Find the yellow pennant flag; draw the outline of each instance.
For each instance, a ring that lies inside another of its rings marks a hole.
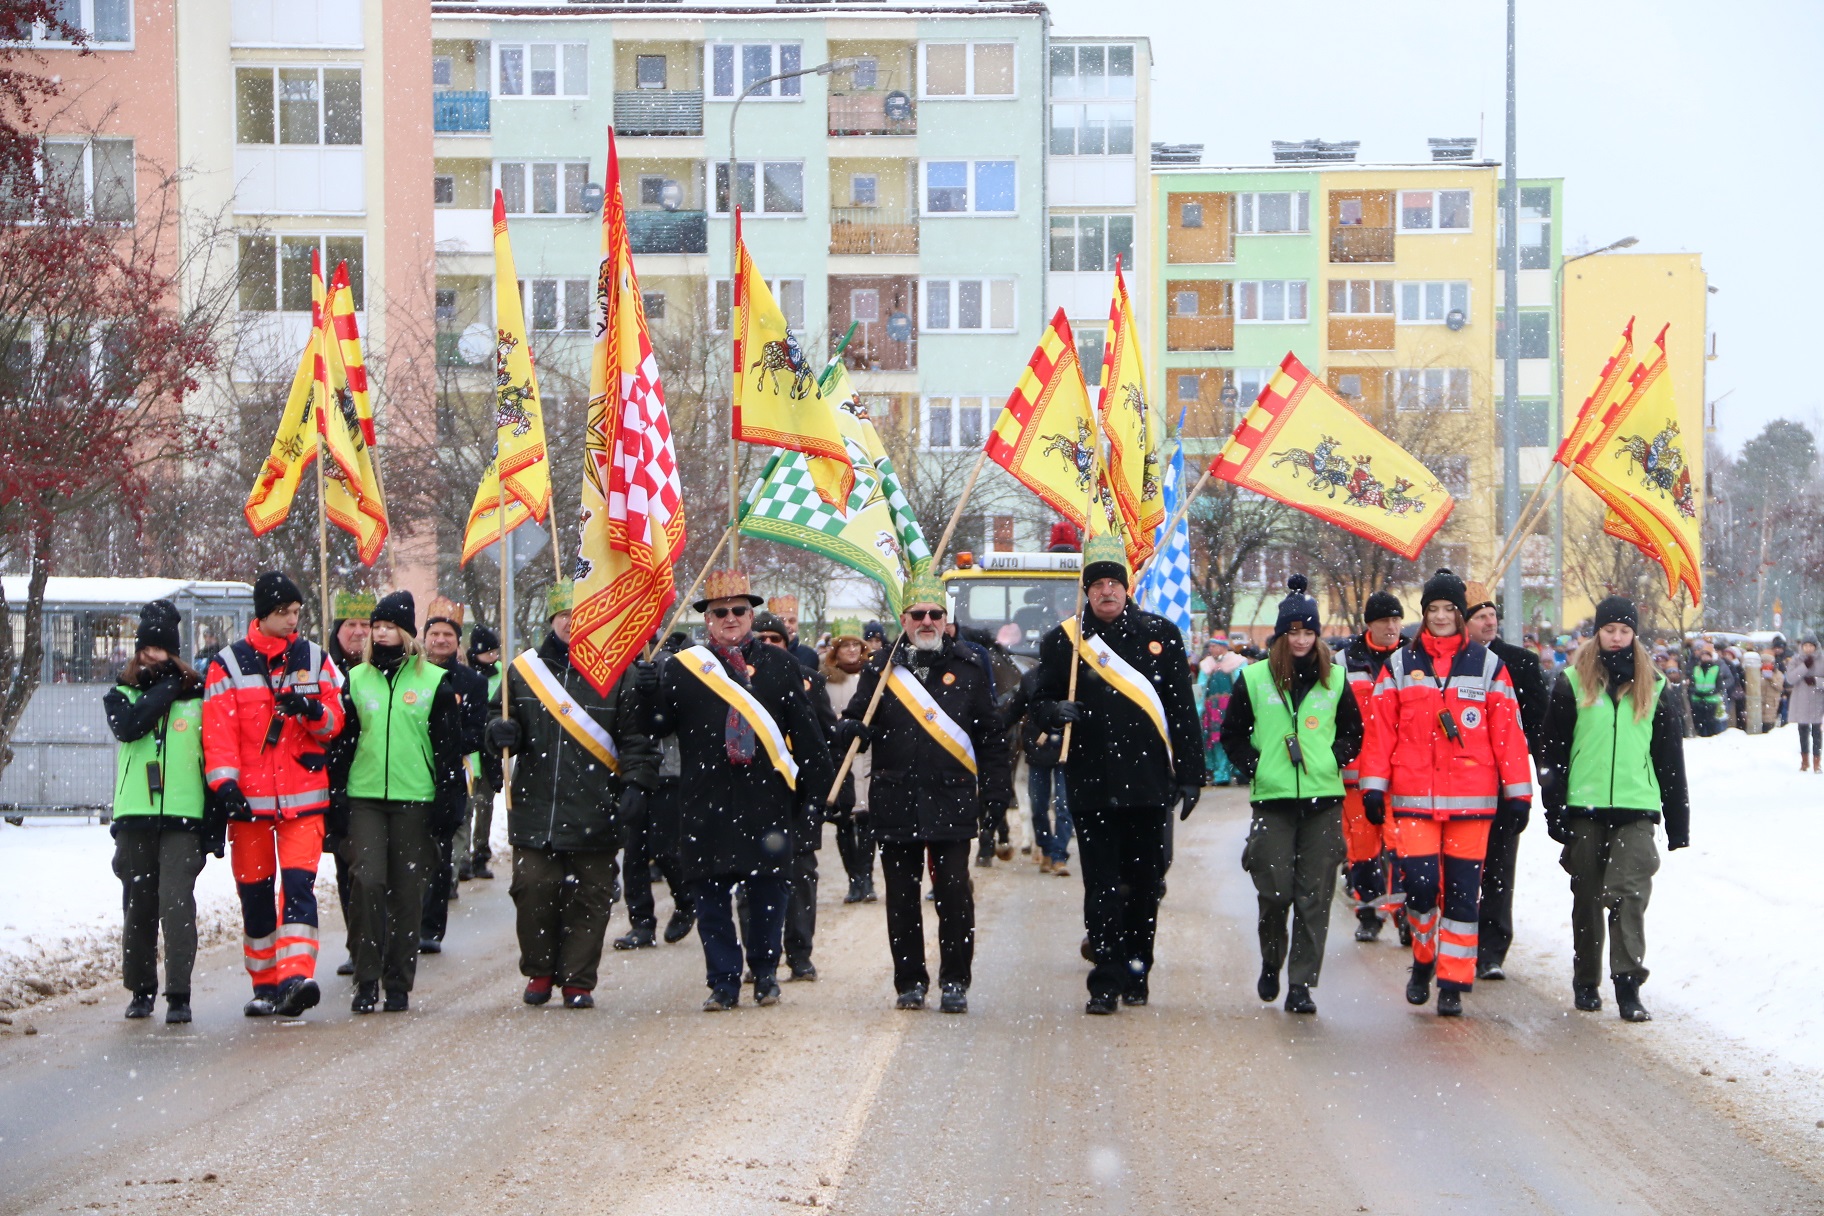
[[[313,316],[309,337],[301,353],[281,419],[268,456],[261,467],[243,510],[254,536],[264,536],[287,519],[303,476],[319,452],[315,432],[313,391],[320,321],[320,274],[313,264]]]
[[[504,524],[497,518],[500,507],[500,485],[496,463],[490,460],[480,479],[465,529],[462,553],[458,564],[465,566],[477,553],[499,540],[503,532],[510,532],[532,517],[528,507],[510,495],[506,501],[506,518]]]
[[[1103,468],[1095,417],[1068,322],[1061,307],[1047,328],[986,441],[986,454],[1089,537],[1116,531],[1115,507],[1102,478]]]
[[[1214,476],[1284,503],[1373,541],[1409,560],[1415,560],[1454,510],[1455,500],[1420,461],[1355,413],[1290,352],[1210,468]]]
[[[743,441],[800,452],[806,456],[816,491],[823,501],[841,510],[853,489],[855,474],[831,404],[822,398],[815,371],[811,368],[741,237],[740,218],[737,212],[733,331],[733,411],[736,436]]]
[[[329,520],[356,538],[359,560],[372,567],[383,547],[390,528],[372,445],[367,436],[372,422],[361,417],[359,401],[366,398],[367,387],[346,264],[339,264],[320,311],[321,321],[317,328],[314,395],[318,430],[330,459],[324,468],[324,509]],[[313,274],[313,299],[322,292],[321,274]]]
[[[1681,583],[1690,591],[1693,606],[1701,602],[1701,530],[1690,462],[1686,456],[1667,359],[1667,325],[1656,338],[1647,362],[1638,365],[1629,377],[1627,395],[1608,404],[1587,430],[1587,439],[1574,456],[1573,472],[1609,507],[1604,531],[1635,545],[1659,563],[1666,574],[1670,597]]]
[[[1160,455],[1163,425],[1147,399],[1140,340],[1118,259],[1105,342],[1100,411],[1101,429],[1108,441],[1107,480],[1120,515],[1130,569],[1137,570],[1153,553],[1155,532],[1166,521]]]

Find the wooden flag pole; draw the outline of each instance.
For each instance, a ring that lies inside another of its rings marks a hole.
[[[510,666],[512,657],[509,649],[508,594],[512,570],[506,542],[506,494],[504,484],[498,477],[498,441],[495,466],[497,477],[497,525],[498,561],[500,572],[500,619],[503,669],[500,687],[500,712],[503,719],[509,719]],[[511,749],[502,749],[502,782],[506,808],[512,810]]]
[[[962,494],[933,552],[931,567],[933,571],[938,570],[966,505],[988,458],[987,448],[984,446],[966,481]]]
[[[885,688],[895,652],[906,636],[904,630],[888,649],[886,659],[862,719],[863,726],[870,726]],[[850,769],[859,751],[860,739],[855,739],[850,742],[826,798],[826,805],[835,805],[843,781]]]
[[[1555,472],[1560,467],[1554,462],[1553,466],[1547,470],[1516,516],[1516,525],[1513,533],[1506,537],[1498,554],[1498,560],[1507,556],[1508,549],[1513,546],[1516,537],[1523,537],[1534,516],[1536,506],[1554,478]]]
[[[713,567],[717,556],[735,533],[737,525],[732,522],[725,530],[696,576],[688,591],[681,597],[677,608],[662,634],[655,640],[655,644],[674,631],[686,610],[693,601],[696,593],[703,583],[708,573]]]
[[[556,511],[555,494],[553,490],[547,513],[547,521],[550,533],[554,566],[554,575],[556,583],[560,584],[564,581],[561,557],[559,553],[559,530],[556,520]]]
[[[1179,524],[1186,517],[1193,502],[1205,487],[1212,476],[1213,461],[1212,464],[1205,467],[1201,475],[1181,501],[1177,509],[1167,522],[1163,533],[1169,545],[1169,538]]]
[[[1074,617],[1076,621],[1079,641],[1084,637],[1082,614],[1084,599],[1083,570],[1086,566],[1086,551],[1089,540],[1089,524],[1097,507],[1097,489],[1102,469],[1100,441],[1092,435],[1092,441],[1096,444],[1094,465],[1085,513],[1086,526],[1083,541],[1084,560],[1080,563],[1079,576],[1076,581]],[[1075,702],[1080,660],[1078,649],[1074,646],[1067,684],[1067,701]],[[1072,724],[1067,722],[1062,735],[1058,762],[1061,766],[1068,760],[1072,738]]]
[[[320,435],[315,457],[318,506],[319,560],[319,602],[325,646],[332,640],[329,635],[331,627],[329,581],[327,555],[327,530],[325,492],[324,460],[328,458]],[[342,672],[345,679],[348,673]]]
[[[1539,487],[1521,515],[1514,531],[1506,540],[1488,577],[1490,584],[1497,581],[1519,554],[1527,537],[1540,516],[1552,505],[1562,491],[1566,478],[1563,474],[1554,479],[1548,470],[1548,476],[1542,480]],[[1541,500],[1540,493],[1549,481],[1553,483],[1551,493]],[[1563,469],[1558,465],[1553,465],[1554,469]]]

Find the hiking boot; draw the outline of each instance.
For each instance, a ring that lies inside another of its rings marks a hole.
[[[1055,867],[1055,863],[1047,856],[1041,856],[1038,861],[1038,864],[1040,872],[1046,874],[1052,873]]]
[[[148,992],[133,994],[124,1015],[128,1019],[140,1019],[149,1018],[154,1010],[156,993]]]
[[[274,1012],[284,1018],[297,1018],[320,1001],[320,991],[318,986],[313,980],[293,975],[281,983],[274,1001]]]
[[[167,1005],[167,1014],[165,1020],[167,1024],[188,1024],[193,1020],[189,993],[168,993],[166,997]]]
[[[870,874],[865,880],[863,899],[864,902],[871,903],[877,902],[879,898],[872,875]]]
[[[1115,1014],[1119,1008],[1119,1001],[1115,995],[1094,995],[1086,1002],[1085,1011],[1087,1015],[1103,1016]]]
[[[653,947],[656,943],[653,925],[636,925],[631,927],[628,933],[613,940],[612,947],[616,950],[625,951]]]
[[[940,1011],[947,1014],[967,1014],[968,1005],[966,988],[960,983],[950,982],[942,985],[940,1004]]]
[[[754,1002],[761,1007],[769,1007],[780,1003],[781,989],[775,976],[770,975],[757,976],[754,981]]]
[[[921,1010],[925,1008],[926,992],[924,985],[914,984],[909,988],[899,993],[896,1000],[896,1008],[900,1010]]]
[[[351,1004],[351,1012],[358,1015],[370,1014],[375,1011],[379,1001],[378,982],[357,982]]]
[[[1318,1010],[1310,994],[1308,986],[1303,984],[1289,984],[1284,1005],[1285,1012],[1299,1014],[1315,1014]]]
[[[706,998],[701,1007],[703,1012],[721,1012],[730,1011],[736,1008],[738,1004],[738,991],[723,989],[712,989],[711,994]]]
[[[554,976],[530,977],[522,994],[522,999],[526,1005],[541,1006],[550,1001],[555,983]]]
[[[568,1009],[591,1009],[596,1006],[590,990],[568,986],[562,989],[564,1007]]]
[[[275,1001],[277,993],[277,987],[273,985],[262,985],[255,988],[253,997],[244,1005],[243,1012],[245,1017],[262,1017],[271,1016],[275,1011]]]
[[[1617,976],[1612,979],[1620,1018],[1630,1022],[1646,1022],[1652,1020],[1650,1012],[1646,1010],[1639,997],[1640,982],[1634,979]]]
[[[1420,1007],[1429,1001],[1431,984],[1435,971],[1435,963],[1420,964],[1415,962],[1411,968],[1405,995],[1408,1003]]]
[[[791,964],[786,982],[815,982],[818,978],[818,973],[814,965],[808,960],[802,963]]]
[[[1493,962],[1484,963],[1478,962],[1476,969],[1476,976],[1477,980],[1504,981],[1506,977],[1502,964]]]
[[[1462,991],[1454,988],[1440,988],[1438,995],[1437,1013],[1439,1017],[1459,1017],[1462,1012]]]
[[[850,877],[848,890],[842,901],[846,904],[855,904],[863,901],[863,883],[859,877]]]
[[[695,924],[695,911],[683,910],[673,910],[663,934],[663,940],[668,944],[674,944],[690,934]]]
[[[1132,1007],[1144,1007],[1148,1005],[1150,997],[1147,981],[1143,979],[1138,981],[1124,992],[1121,997],[1122,1004]]]
[[[1412,936],[1410,926],[1404,908],[1395,910],[1394,919],[1400,945],[1404,948],[1410,948],[1412,941]]]
[[[400,1012],[407,1011],[409,1007],[409,994],[406,990],[390,989],[385,992],[385,997],[382,1007],[382,1012]]]
[[[1384,922],[1380,915],[1370,908],[1358,909],[1358,926],[1354,934],[1355,941],[1363,943],[1377,941],[1384,926]]]
[[[1262,1002],[1270,1002],[1277,998],[1280,990],[1280,982],[1278,969],[1264,966],[1257,981],[1257,994]]]
[[[1601,1010],[1602,1002],[1598,985],[1573,984],[1575,1009],[1585,1012],[1596,1012]]]
[[[1061,877],[1066,877],[1070,876],[1070,870],[1067,862],[1062,859],[1053,863],[1051,871],[1054,876]]]

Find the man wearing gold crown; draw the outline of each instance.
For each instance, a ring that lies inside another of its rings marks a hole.
[[[807,805],[819,811],[835,775],[828,748],[803,684],[802,668],[788,652],[762,643],[753,633],[754,609],[762,603],[741,571],[711,572],[694,610],[704,614],[708,643],[686,648],[656,667],[641,663],[634,671],[648,707],[648,726],[654,739],[676,733],[680,752],[681,869],[692,887],[710,994],[702,1007],[709,1012],[731,1010],[738,1004],[743,956],[753,975],[756,1004],[776,1005],[780,992],[777,977],[793,856],[793,828]],[[737,933],[730,897],[735,884],[746,884],[750,932],[744,944]]]
[[[1085,889],[1085,920],[1093,962],[1086,1013],[1103,1015],[1148,1003],[1158,905],[1162,894],[1172,808],[1188,818],[1206,778],[1201,736],[1182,635],[1167,619],[1138,609],[1128,597],[1129,572],[1122,543],[1115,537],[1094,537],[1085,548],[1082,578],[1086,611],[1049,630],[1042,639],[1032,710],[1046,725],[1069,729],[1065,767]],[[1078,666],[1074,699],[1070,694],[1071,667]]]

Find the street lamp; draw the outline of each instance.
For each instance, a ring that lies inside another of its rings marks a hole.
[[[860,66],[864,60],[857,58],[838,58],[815,66],[771,75],[749,84],[736,99],[732,107],[729,122],[729,150],[726,173],[727,211],[732,220],[738,208],[738,161],[736,151],[736,121],[742,103],[762,89],[769,90],[774,83],[810,75],[826,76]],[[739,442],[733,425],[731,412],[729,511],[731,523],[739,517],[740,501],[738,467]],[[730,327],[734,325],[734,298],[739,271],[736,244],[731,227]],[[739,528],[730,534],[730,568],[738,568]],[[755,184],[757,194],[764,188],[757,172]],[[714,305],[712,284],[710,304],[713,318]]]

